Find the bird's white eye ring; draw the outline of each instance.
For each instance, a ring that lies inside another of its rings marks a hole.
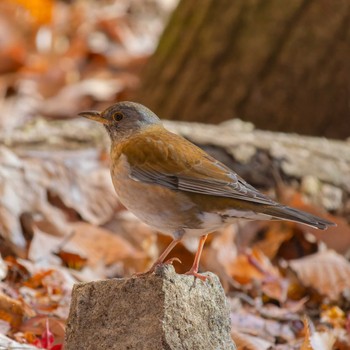
[[[123,113],[119,112],[117,112],[112,116],[114,117],[112,117],[114,121],[118,121],[122,120],[124,116]]]

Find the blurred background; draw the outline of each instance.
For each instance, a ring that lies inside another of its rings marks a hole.
[[[0,126],[8,130],[21,124],[26,120],[37,117],[52,118],[73,118],[79,110],[90,108],[100,109],[118,100],[131,99],[144,103],[163,118],[168,119],[216,123],[235,117],[250,121],[259,128],[344,139],[350,136],[349,88],[350,84],[349,41],[349,20],[350,4],[345,0],[315,2],[299,0],[283,5],[273,0],[262,1],[196,0],[191,2],[174,0],[63,1],[55,0],[3,0],[0,5],[0,98]]]
[[[231,308],[232,336],[240,350],[295,349],[350,349],[350,25],[350,1],[346,0],[234,0],[0,0],[0,348],[32,349],[41,348],[58,350],[62,348],[72,286],[77,282],[128,276],[147,269],[170,242],[170,238],[146,226],[126,210],[116,198],[109,172],[109,141],[102,127],[77,116],[80,111],[91,109],[101,110],[118,101],[129,100],[143,103],[165,120],[166,127],[195,143],[232,168],[254,186],[280,202],[328,219],[338,224],[324,233],[297,223],[241,221],[209,236],[201,261],[201,271],[213,271],[219,276]],[[174,266],[179,273],[187,271],[193,262],[197,243],[185,239],[172,253],[183,262]],[[313,336],[320,340],[322,347],[310,344]],[[48,346],[48,329],[54,335]]]
[[[18,1],[6,0],[0,2],[0,97],[0,123],[2,129],[11,130],[34,118],[75,118],[78,111],[89,108],[103,108],[118,100],[130,98],[130,94],[140,87],[140,73],[156,48],[167,19],[176,5],[177,0],[156,1],[127,0],[115,1],[72,1],[40,0]]]

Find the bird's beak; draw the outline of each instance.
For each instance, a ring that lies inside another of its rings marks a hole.
[[[106,124],[108,123],[108,120],[103,117],[102,116],[100,112],[96,111],[85,111],[78,113],[78,115],[84,117],[101,123]]]

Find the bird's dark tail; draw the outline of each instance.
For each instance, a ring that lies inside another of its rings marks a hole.
[[[300,210],[285,206],[279,205],[274,206],[270,206],[264,209],[264,214],[271,215],[273,218],[286,220],[300,223],[305,224],[318,229],[324,230],[331,226],[336,226],[336,224],[332,222],[313,215]]]

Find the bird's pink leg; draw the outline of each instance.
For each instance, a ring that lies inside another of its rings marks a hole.
[[[165,259],[168,255],[181,240],[182,239],[174,239],[163,252],[158,258],[152,266],[153,267],[155,267],[163,263]],[[171,258],[164,263],[169,264],[170,264],[174,261],[179,261],[181,264],[181,261],[177,258]]]
[[[149,270],[143,273],[137,273],[133,275],[138,276],[143,276],[148,275],[154,272],[157,266],[161,265],[163,263],[168,264],[172,264],[174,260],[175,261],[182,262],[177,258],[172,258],[164,262],[165,259],[168,255],[173,249],[181,240],[182,239],[174,239],[163,252],[154,263]]]
[[[205,280],[209,278],[208,277],[200,274],[198,272],[200,258],[202,253],[203,247],[208,236],[209,235],[203,235],[205,236],[201,236],[197,250],[195,257],[194,262],[191,268],[188,272],[184,273],[187,275],[192,275],[204,281],[207,281]]]

